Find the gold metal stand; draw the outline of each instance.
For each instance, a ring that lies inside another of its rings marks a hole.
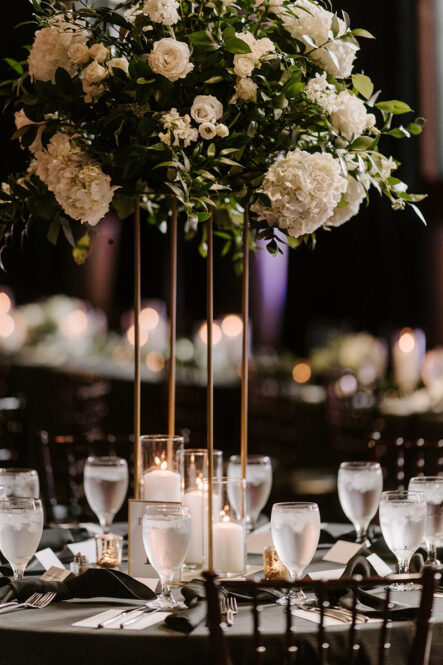
[[[136,499],[140,498],[141,445],[140,437],[141,395],[140,361],[141,357],[140,350],[140,321],[141,299],[141,267],[140,218],[140,197],[136,195],[135,202],[134,225],[134,490]]]
[[[175,435],[175,410],[176,388],[176,320],[177,298],[177,200],[175,196],[171,196],[171,211],[172,215],[171,220],[170,243],[170,312],[169,316],[170,320],[170,347],[169,370],[168,409],[168,430],[169,436]]]
[[[213,572],[213,463],[214,436],[213,417],[213,222],[212,213],[207,223],[207,236],[206,285],[207,335],[207,439],[208,461],[208,570]]]
[[[249,360],[248,356],[249,350],[249,211],[247,205],[244,212],[243,235],[243,256],[244,264],[243,269],[242,292],[242,322],[243,326],[242,335],[242,352],[241,375],[241,460],[242,480],[246,480],[247,457],[248,451],[248,372]]]

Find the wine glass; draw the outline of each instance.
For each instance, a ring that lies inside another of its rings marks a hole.
[[[271,491],[272,483],[272,467],[270,457],[259,455],[248,455],[247,459],[246,476],[246,523],[248,531],[252,531],[254,528],[261,511],[267,503]],[[229,479],[241,479],[242,475],[241,460],[241,456],[237,455],[230,456],[227,474]]]
[[[0,546],[3,554],[12,567],[14,579],[17,580],[23,577],[25,568],[37,549],[41,538],[43,527],[43,508],[40,500],[31,498],[8,497],[0,500]]]
[[[408,574],[410,560],[422,541],[425,532],[427,508],[424,492],[403,490],[383,492],[380,503],[380,523],[383,536],[389,548],[397,557],[399,574]],[[415,585],[393,584],[392,588],[399,590],[409,590],[415,588]]]
[[[424,536],[427,548],[427,558],[425,565],[430,566],[436,569],[440,569],[442,565],[437,558],[437,548],[443,536],[443,476],[424,476],[412,478],[409,483],[409,490],[414,491],[423,492],[424,494],[427,506],[427,518],[425,532]]]
[[[170,590],[174,574],[182,567],[191,539],[191,513],[189,507],[184,505],[168,503],[157,503],[147,506],[144,512],[142,524],[142,532],[145,551],[150,563],[159,575],[161,583],[161,593],[156,600],[146,604],[150,607],[160,609],[186,608],[185,604],[176,601],[172,596]]]
[[[338,474],[338,493],[341,506],[344,513],[353,524],[356,532],[356,543],[365,543],[367,538],[367,532],[369,524],[377,512],[383,487],[382,471],[379,462],[342,462]]]
[[[287,503],[277,503],[273,505],[271,516],[271,529],[274,545],[279,558],[289,571],[292,581],[301,579],[306,568],[312,560],[318,545],[320,533],[320,515],[317,503],[301,502],[289,502]],[[289,599],[290,605],[301,604],[306,601],[306,596],[302,590],[291,589],[287,596],[278,600],[278,604],[287,604]]]
[[[11,496],[27,498],[39,498],[40,491],[39,480],[37,471],[33,469],[5,468],[0,468],[0,486],[3,487],[3,491],[7,496]]]
[[[108,533],[115,515],[121,507],[126,496],[128,485],[128,468],[126,460],[116,457],[101,457],[89,456],[85,464],[84,473],[84,486],[86,497],[90,506],[97,516],[104,533]]]

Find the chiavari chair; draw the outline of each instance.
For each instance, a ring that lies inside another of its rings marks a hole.
[[[358,611],[358,590],[362,587],[384,586],[383,610],[380,622],[374,623],[370,638],[376,652],[375,665],[387,665],[387,653],[391,647],[389,633],[391,626],[391,591],[384,578],[376,577],[364,578],[360,576],[344,579],[323,581],[303,580],[303,590],[316,593],[319,605],[318,626],[313,652],[304,654],[293,620],[292,607],[288,604],[285,609],[285,630],[279,637],[281,644],[278,657],[268,648],[261,623],[262,613],[258,598],[259,590],[270,588],[286,591],[293,587],[299,587],[300,583],[290,583],[282,581],[221,581],[213,573],[205,573],[208,610],[208,622],[212,656],[211,665],[232,665],[237,660],[232,657],[233,650],[230,646],[229,630],[222,618],[220,599],[231,591],[252,598],[251,606],[253,630],[250,642],[250,654],[245,662],[252,665],[325,665],[337,662],[353,665],[366,661],[362,653],[360,631],[357,621]],[[415,633],[408,652],[410,656],[401,665],[428,665],[432,625],[432,610],[435,585],[441,575],[430,569],[425,569],[420,580],[422,587],[421,597],[415,620]],[[352,595],[350,623],[342,625],[349,627],[346,635],[339,642],[341,652],[332,659],[330,639],[324,620],[330,604],[328,600],[335,591],[345,589]]]
[[[134,435],[91,435],[82,437],[70,435],[51,435],[44,431],[37,433],[37,443],[39,458],[39,468],[42,487],[42,495],[46,506],[48,518],[52,521],[57,522],[69,519],[78,519],[90,513],[84,496],[83,479],[83,473],[84,465],[88,456],[93,455],[122,457],[127,460],[129,469],[134,468]],[[133,492],[133,479],[130,473],[129,493]]]
[[[384,472],[386,489],[404,489],[411,477],[429,475],[443,475],[443,439],[432,441],[423,438],[409,439],[403,437],[389,438],[383,436],[378,432],[373,432],[369,438],[368,447],[370,457],[375,461],[379,462]]]

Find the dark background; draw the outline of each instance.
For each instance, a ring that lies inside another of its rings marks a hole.
[[[373,190],[370,208],[363,208],[358,216],[338,230],[319,233],[316,251],[300,248],[290,255],[287,304],[281,344],[303,354],[311,338],[311,331],[319,326],[346,325],[382,334],[405,325],[426,329],[429,347],[441,341],[437,314],[441,308],[439,289],[443,288],[437,272],[442,258],[433,250],[442,227],[438,216],[441,188],[430,186],[420,178],[419,137],[405,142],[387,138],[382,145],[383,152],[400,160],[399,176],[408,182],[411,192],[431,191],[432,195],[423,208],[429,220],[427,229],[412,211],[396,212]],[[377,40],[362,40],[356,68],[369,73],[377,89],[383,89],[383,99],[404,99],[420,116],[420,105],[417,88],[418,47],[417,4],[416,0],[396,0],[369,2],[363,0],[340,0],[334,7],[346,9],[351,15],[352,27],[364,27],[376,35]],[[45,241],[45,229],[34,228],[23,250],[10,251],[6,257],[8,272],[0,281],[10,284],[19,303],[58,292],[93,300],[88,280],[88,270],[74,265],[64,240],[55,249]],[[179,269],[179,333],[190,333],[194,322],[205,315],[204,260],[197,254],[195,243],[185,245],[181,237]],[[142,228],[142,296],[167,299],[167,239],[147,224]],[[122,223],[118,270],[108,312],[112,322],[117,322],[121,312],[131,306],[132,281],[132,223],[128,220]],[[0,28],[2,57],[24,58],[25,52],[17,45],[32,42],[32,25],[14,29],[14,25],[31,17],[31,4],[25,0],[17,0],[9,4]],[[240,281],[234,274],[229,260],[217,258],[215,279],[216,315],[240,309]],[[8,141],[13,129],[10,115],[5,115],[0,128],[1,178],[23,167],[23,157],[17,144]],[[253,287],[252,298],[253,312],[260,296]],[[260,341],[260,328],[255,325],[255,340]],[[3,78],[7,70],[2,62]]]

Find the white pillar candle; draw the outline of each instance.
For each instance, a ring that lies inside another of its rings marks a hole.
[[[182,482],[180,473],[167,469],[153,469],[155,470],[146,471],[143,476],[143,496],[144,500],[153,501],[181,502],[182,498]]]
[[[185,560],[185,564],[193,564],[204,565],[207,556],[208,524],[208,492],[205,486],[204,490],[198,488],[185,492],[182,502],[190,508],[192,520],[191,533],[191,542]],[[213,494],[213,511],[216,515],[220,510],[220,500],[217,494]]]
[[[393,366],[395,383],[403,393],[411,393],[416,387],[420,379],[420,372],[423,356],[425,344],[424,333],[418,330],[404,329],[400,334],[393,347]]]
[[[244,571],[245,563],[244,564],[245,549],[244,530],[242,526],[230,521],[222,521],[213,524],[213,547],[214,567],[217,572],[224,573],[240,573]]]

